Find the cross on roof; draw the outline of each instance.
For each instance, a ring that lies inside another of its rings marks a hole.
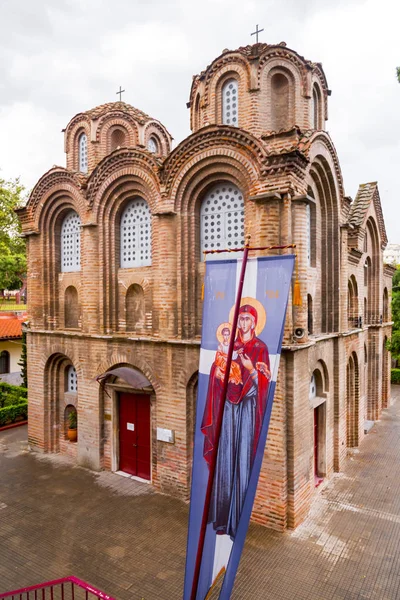
[[[250,34],[252,35],[256,35],[256,43],[258,43],[258,34],[264,31],[264,29],[258,29],[258,23],[256,26],[256,31]]]
[[[122,101],[122,93],[126,91],[124,90],[122,90],[121,87],[121,85],[119,91],[116,92],[117,96],[119,93],[120,97],[120,101]]]

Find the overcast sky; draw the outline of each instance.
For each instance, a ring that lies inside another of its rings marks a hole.
[[[398,176],[400,169],[400,85],[397,81],[395,69],[400,63],[400,37],[398,33],[400,10],[399,0],[164,0],[0,0],[1,29],[0,44],[0,178],[18,177],[29,189],[53,164],[65,166],[62,130],[74,114],[117,99],[116,92],[121,84],[126,91],[122,99],[158,119],[169,129],[177,144],[189,134],[189,112],[186,108],[193,74],[199,73],[225,48],[233,49],[255,41],[250,35],[257,23],[264,29],[259,41],[270,43],[286,42],[288,46],[312,61],[322,62],[330,89],[328,130],[337,149],[344,177],[346,194],[354,198],[359,183],[378,180],[389,241],[400,243]]]

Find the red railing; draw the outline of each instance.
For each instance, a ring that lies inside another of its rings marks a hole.
[[[115,600],[115,599],[94,587],[73,576],[55,580],[32,586],[18,589],[0,594],[0,599],[19,600],[91,600],[95,598],[103,600]]]

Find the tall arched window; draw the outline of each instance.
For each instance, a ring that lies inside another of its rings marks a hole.
[[[10,356],[8,351],[3,350],[0,354],[0,374],[5,374],[10,372]]]
[[[313,334],[313,302],[312,297],[309,293],[307,296],[307,315],[308,333],[309,335]]]
[[[201,206],[200,216],[201,224],[201,251],[213,249],[224,249],[242,247],[244,244],[244,200],[241,191],[234,185],[226,182],[215,186],[211,188],[203,200]],[[218,258],[221,255],[213,255]]]
[[[152,135],[149,139],[148,141],[147,148],[149,152],[157,154],[158,152],[159,154],[159,143],[157,138],[155,137],[157,136]]]
[[[118,128],[117,128],[112,131],[111,136],[111,146],[110,150],[112,151],[118,148],[126,145],[126,137],[125,133],[122,129]]]
[[[234,78],[227,80],[222,89],[222,110],[223,124],[234,126],[238,126],[238,110],[239,106],[238,95],[238,81]]]
[[[87,144],[87,135],[84,133],[82,133],[79,138],[78,144],[79,146],[78,150],[79,162],[79,171],[83,173],[88,173],[88,167]]]
[[[121,268],[147,266],[151,265],[151,215],[149,207],[146,201],[142,198],[135,198],[128,203],[121,216],[120,231],[120,264]]]
[[[313,128],[317,130],[322,129],[322,105],[321,94],[318,86],[314,84],[313,89],[313,97],[312,95],[313,101]]]
[[[71,210],[66,216],[63,221],[61,229],[61,272],[71,272],[80,270],[80,231],[81,221],[79,216],[75,211]]]
[[[288,78],[284,75],[280,73],[275,73],[271,79],[271,126],[272,130],[277,131],[285,129],[289,126],[290,96],[290,84]]]
[[[67,392],[71,392],[76,393],[77,391],[77,375],[75,367],[71,365],[70,365],[67,370],[67,382],[66,389],[67,387]]]

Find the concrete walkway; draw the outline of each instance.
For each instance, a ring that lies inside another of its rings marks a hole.
[[[65,458],[28,453],[25,427],[0,432],[0,592],[72,574],[96,586],[119,600],[180,600],[182,595],[188,508],[181,502],[153,492],[150,487],[111,473],[95,473],[71,466]],[[399,401],[387,410],[363,443],[359,452],[349,458],[344,473],[338,475],[319,492],[309,518],[293,533],[280,534],[251,525],[232,600],[350,600],[355,599],[400,600],[400,390],[398,386],[392,393]]]

